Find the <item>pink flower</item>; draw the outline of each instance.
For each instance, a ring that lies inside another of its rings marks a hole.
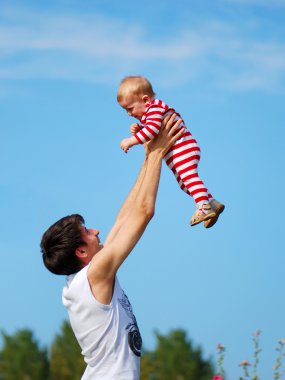
[[[217,349],[218,350],[222,350],[220,351],[224,350],[225,347],[221,344],[219,342],[216,347]]]
[[[245,367],[250,366],[250,364],[248,360],[244,360],[238,365],[241,366]]]
[[[213,380],[223,380],[223,377],[222,376],[218,374],[219,375],[215,375],[213,378]]]
[[[258,331],[255,331],[252,335],[255,337],[259,337],[261,333],[261,330],[256,330]]]

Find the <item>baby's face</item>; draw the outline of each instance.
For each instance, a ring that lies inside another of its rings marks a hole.
[[[139,120],[141,120],[142,116],[145,111],[145,106],[147,102],[148,101],[144,100],[142,96],[140,96],[128,95],[120,101],[120,105],[127,111],[128,115],[134,117]]]

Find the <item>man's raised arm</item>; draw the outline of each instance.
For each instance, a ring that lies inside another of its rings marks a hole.
[[[108,235],[105,241],[104,246],[107,246],[115,237],[126,219],[135,202],[145,174],[147,165],[147,159],[145,159],[139,173],[135,183],[124,202],[116,218],[115,222]]]
[[[146,158],[143,164],[142,169],[134,186],[122,207],[119,213],[113,228],[108,236],[106,244],[93,258],[88,269],[88,279],[93,293],[97,300],[103,303],[109,303],[112,297],[113,283],[116,272],[122,263],[132,250],[142,235],[147,225],[153,216],[161,169],[162,160],[164,156],[176,140],[180,138],[184,132],[182,128],[177,134],[176,130],[182,120],[178,120],[173,126],[174,114],[161,129],[159,135],[145,146],[146,152]]]
[[[133,207],[136,201],[136,199],[140,190],[141,185],[146,172],[147,162],[147,151],[146,153],[146,157],[141,168],[136,181],[119,211],[114,224],[109,233],[105,241],[104,246],[108,245],[114,238],[124,223],[130,211]],[[162,128],[165,128],[168,124],[168,131],[173,125],[174,129],[180,124],[179,119],[174,126],[174,121],[175,115],[172,115],[165,118],[162,124]],[[151,144],[150,147],[151,149]]]

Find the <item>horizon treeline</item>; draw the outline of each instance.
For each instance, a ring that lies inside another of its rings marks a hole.
[[[0,380],[80,380],[85,369],[86,365],[81,354],[81,350],[75,338],[69,322],[63,321],[60,332],[56,335],[50,347],[42,347],[36,339],[32,330],[28,329],[20,329],[16,333],[9,335],[2,331],[3,343],[0,352]],[[213,375],[214,371],[214,367],[210,360],[203,359],[202,351],[200,347],[194,348],[192,343],[183,329],[174,329],[165,335],[155,332],[156,344],[154,350],[147,350],[143,351],[141,363],[141,373],[140,380],[209,380]]]

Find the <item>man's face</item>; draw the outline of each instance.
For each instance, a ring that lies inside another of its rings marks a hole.
[[[95,254],[99,252],[103,247],[103,246],[100,241],[99,236],[99,230],[95,229],[87,228],[85,226],[81,226],[80,229],[82,238],[86,245],[84,248],[88,256],[89,261],[91,261],[91,260]]]
[[[128,115],[134,117],[140,121],[145,111],[145,108],[146,102],[143,98],[143,97],[131,95],[128,95],[120,101],[120,105],[127,111]]]

